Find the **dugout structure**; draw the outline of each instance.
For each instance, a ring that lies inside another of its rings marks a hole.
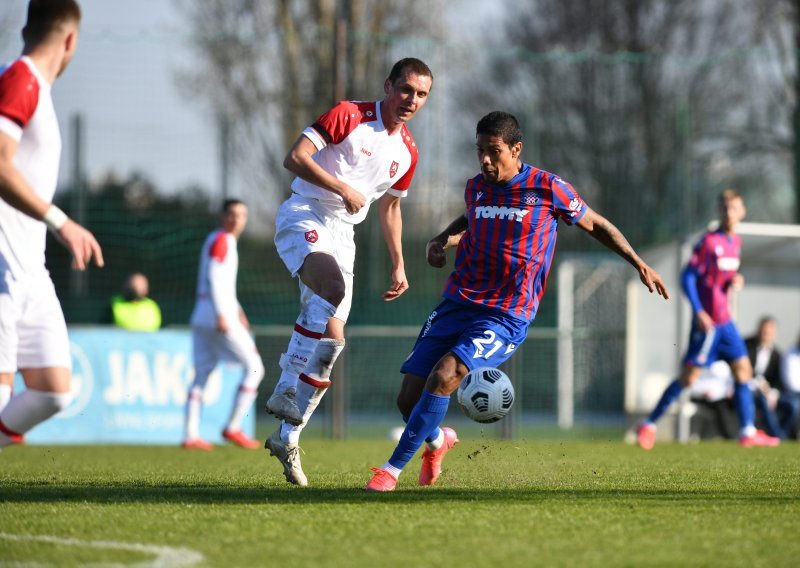
[[[671,294],[670,302],[654,301],[637,280],[629,281],[626,296],[627,305],[625,383],[625,408],[631,426],[651,410],[667,385],[677,376],[690,331],[691,311],[680,286],[680,273],[701,233],[697,233],[645,252],[643,258],[661,274]],[[795,344],[800,336],[800,225],[741,223],[737,229],[742,238],[741,273],[745,280],[744,289],[731,295],[732,312],[738,327],[744,337],[753,335],[762,316],[771,315],[778,320],[778,345],[783,351]],[[690,411],[684,402],[672,408],[659,431],[659,437],[687,440]],[[665,427],[671,418],[673,427]]]

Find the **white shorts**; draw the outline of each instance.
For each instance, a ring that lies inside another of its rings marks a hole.
[[[231,324],[227,332],[223,334],[211,327],[192,327],[193,354],[195,371],[198,375],[211,373],[220,361],[225,361],[238,363],[248,368],[257,368],[263,366],[254,341],[250,334],[242,325],[238,324]]]
[[[70,345],[63,313],[50,276],[45,269],[35,276],[25,275],[19,278],[12,274],[4,259],[0,256],[0,372],[12,373],[22,369],[45,368],[57,367],[71,369]]]
[[[294,278],[302,266],[307,255],[313,252],[322,252],[332,255],[336,260],[343,277],[345,285],[345,295],[334,316],[346,323],[352,305],[353,285],[353,273],[356,250],[353,225],[342,221],[326,211],[318,201],[294,194],[279,207],[276,223],[275,245],[281,258]],[[305,304],[315,293],[298,278],[301,294],[301,303]]]

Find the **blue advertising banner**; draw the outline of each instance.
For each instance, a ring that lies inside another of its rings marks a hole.
[[[183,436],[184,410],[189,387],[193,380],[191,333],[187,330],[164,330],[156,332],[136,332],[110,328],[69,328],[72,356],[74,400],[69,407],[24,435],[27,444],[180,444]],[[224,363],[210,376],[204,394],[200,437],[212,443],[222,443],[221,433],[228,420],[241,379],[241,367]],[[243,422],[243,431],[250,436],[255,435],[255,406]],[[17,375],[14,392],[20,392],[25,386]]]

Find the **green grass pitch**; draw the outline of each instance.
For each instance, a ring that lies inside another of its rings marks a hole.
[[[420,460],[413,459],[394,494],[366,494],[362,489],[370,474],[368,467],[383,464],[393,446],[385,440],[338,441],[310,440],[305,443],[304,465],[311,484],[307,489],[290,486],[283,479],[277,462],[265,452],[222,447],[211,453],[188,452],[172,447],[128,447],[22,446],[0,452],[0,565],[71,566],[102,565],[293,566],[660,566],[796,566],[800,555],[800,446],[791,442],[774,449],[743,449],[728,441],[690,445],[660,444],[650,453],[614,440],[577,441],[537,440],[501,441],[465,438],[448,456],[440,482],[432,489],[415,486]]]

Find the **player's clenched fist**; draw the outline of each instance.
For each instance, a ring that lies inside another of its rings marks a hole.
[[[429,264],[434,267],[441,268],[445,266],[446,260],[445,248],[443,244],[437,240],[432,240],[427,243],[426,250],[426,259]]]
[[[342,198],[347,212],[352,215],[357,213],[366,205],[366,199],[364,195],[356,190],[352,189],[343,194]]]

